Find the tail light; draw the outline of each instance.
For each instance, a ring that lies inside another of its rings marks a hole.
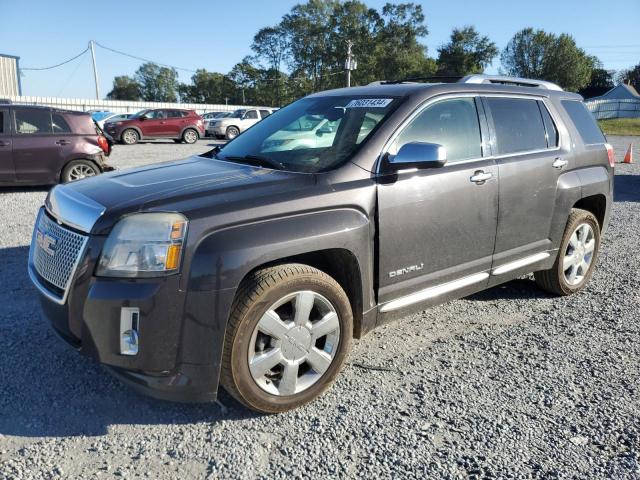
[[[98,138],[98,146],[103,150],[105,154],[109,154],[110,150],[109,144],[105,136],[99,135]]]
[[[611,167],[615,167],[615,157],[613,148],[610,144],[606,143],[605,146],[607,150],[608,158],[609,163]]]

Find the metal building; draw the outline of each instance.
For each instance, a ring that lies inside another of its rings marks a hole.
[[[19,57],[11,55],[1,54],[0,52],[0,97],[17,96],[22,95],[19,71]]]

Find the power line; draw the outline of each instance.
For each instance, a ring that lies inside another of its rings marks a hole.
[[[89,49],[88,47],[81,52],[75,56],[58,64],[52,66],[44,67],[21,67],[20,70],[39,71],[48,70],[59,67],[68,63],[78,58],[86,53]]]
[[[192,73],[196,73],[196,70],[189,69],[170,65],[157,62],[121,51],[105,46],[95,41],[95,44],[104,49],[124,56],[145,62],[152,63],[164,67],[171,68],[176,70],[180,70]]]

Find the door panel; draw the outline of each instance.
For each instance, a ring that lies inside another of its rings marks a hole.
[[[51,121],[51,112],[46,109],[14,108],[13,156],[17,181],[35,184],[46,184],[55,182],[61,166],[61,150],[64,146],[58,137],[53,135]]]
[[[12,141],[10,125],[10,110],[7,108],[0,108],[0,183],[10,183],[15,181],[15,172],[12,154]]]
[[[438,100],[427,106],[408,123],[391,143],[386,155],[395,155],[404,144],[415,142],[427,142],[439,144],[445,148],[448,162],[444,167],[400,172],[380,177],[378,186],[379,254],[379,304],[419,291],[490,270],[495,242],[498,208],[498,169],[493,159],[483,158],[483,138],[488,138],[487,122],[472,95]],[[475,176],[482,172],[487,178],[482,182]]]
[[[155,110],[147,113],[147,119],[139,123],[139,124],[144,136],[153,137],[159,137],[168,135],[169,128],[167,124],[166,111],[162,110]]]

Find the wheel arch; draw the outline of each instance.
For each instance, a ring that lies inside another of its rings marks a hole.
[[[62,165],[58,172],[57,178],[59,183],[64,182],[62,177],[65,170],[70,163],[77,161],[86,161],[93,164],[98,170],[98,171],[102,173],[104,171],[98,162],[93,159],[89,158],[85,156],[79,156],[79,157],[67,159]]]
[[[123,128],[119,135],[119,141],[123,142],[122,137],[122,136],[125,131],[129,129],[135,130],[138,134],[139,135],[139,139],[143,139],[145,137],[144,136],[141,130],[138,126],[132,125],[128,125]]]
[[[188,125],[184,127],[183,127],[180,132],[180,138],[182,138],[184,134],[185,131],[190,129],[195,131],[199,139],[201,138],[200,133],[198,129],[195,125]]]
[[[600,229],[603,230],[605,223],[607,208],[607,197],[603,194],[597,194],[585,197],[578,200],[573,206],[573,208],[579,208],[591,212],[597,219]]]

